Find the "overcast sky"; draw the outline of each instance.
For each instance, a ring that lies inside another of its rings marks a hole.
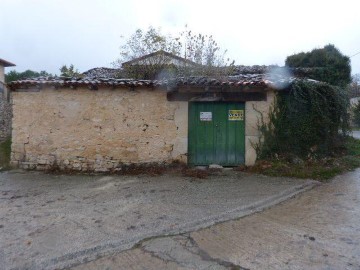
[[[360,3],[355,0],[329,1],[316,0],[288,1],[276,0],[233,0],[202,1],[190,0],[37,0],[0,0],[0,57],[16,64],[16,71],[31,69],[37,71],[43,70],[58,74],[60,66],[72,64],[82,72],[94,67],[111,67],[111,63],[118,57],[122,38],[130,35],[138,28],[146,29],[151,25],[156,28],[160,27],[164,34],[176,34],[184,28],[185,24],[195,32],[213,35],[222,48],[228,49],[228,55],[239,65],[267,65],[274,64],[283,65],[286,56],[303,51],[307,51],[332,43],[344,54],[350,56],[360,52]],[[360,54],[351,57],[352,73],[360,73]]]

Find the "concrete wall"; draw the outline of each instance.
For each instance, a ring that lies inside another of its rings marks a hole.
[[[116,170],[123,164],[157,162],[169,162],[173,160],[187,161],[188,129],[188,102],[167,102],[165,91],[135,88],[137,90],[119,89],[114,90],[102,89],[95,91],[84,89],[65,89],[57,90],[48,88],[37,92],[13,92],[13,101],[12,160],[13,165],[25,168],[40,169],[47,169],[53,166],[65,169],[88,171],[101,171]],[[245,106],[246,123],[245,128],[245,158],[247,166],[255,164],[256,152],[253,146],[259,142],[260,136],[258,124],[262,112],[266,120],[268,111],[274,99],[274,92],[269,91],[267,101],[255,102],[247,102]]]
[[[122,163],[138,163],[172,161],[178,159],[186,162],[187,142],[187,123],[188,113],[187,102],[167,102],[165,91],[136,88],[134,91],[126,89],[102,89],[95,91],[84,89],[73,90],[69,89],[58,90],[52,89],[43,89],[38,92],[13,92],[13,123],[12,164],[25,168],[46,169],[56,165],[62,169],[106,171],[115,170],[120,167]]]

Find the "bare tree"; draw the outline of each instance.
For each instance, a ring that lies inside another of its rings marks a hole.
[[[123,67],[129,77],[152,79],[164,73],[168,76],[182,76],[199,75],[216,76],[227,75],[235,63],[226,57],[227,50],[221,50],[218,44],[212,36],[194,33],[186,27],[184,31],[180,32],[176,38],[169,35],[163,35],[159,29],[157,30],[150,26],[146,32],[140,29],[136,30],[134,34],[130,36],[120,48],[120,56],[114,63],[114,67]]]

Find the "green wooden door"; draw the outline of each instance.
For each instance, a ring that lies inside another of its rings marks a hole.
[[[201,165],[218,164],[224,166],[234,166],[245,163],[245,108],[244,103],[218,102],[189,102],[189,118],[188,155],[189,153],[188,162],[191,165]]]

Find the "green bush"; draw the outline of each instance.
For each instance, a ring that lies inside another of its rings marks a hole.
[[[338,88],[325,83],[298,80],[290,86],[289,91],[279,92],[274,105],[269,115],[269,122],[265,123],[261,120],[260,127],[263,136],[262,141],[257,147],[258,157],[262,159],[281,155],[305,157],[314,156],[324,156],[333,154],[338,149],[342,147],[345,141],[344,139],[349,130],[349,113],[348,115],[349,102],[346,93]]]
[[[309,72],[305,77],[320,81],[330,83],[328,84],[344,87],[351,82],[351,71],[350,58],[344,55],[333,45],[329,44],[322,48],[313,49],[312,51],[304,53],[304,52],[288,56],[285,62],[286,66],[294,68],[310,68]]]

